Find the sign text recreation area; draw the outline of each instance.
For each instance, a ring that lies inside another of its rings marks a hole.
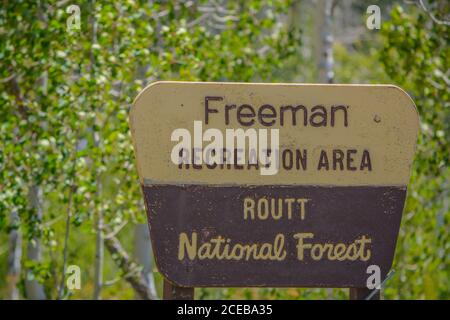
[[[168,281],[182,287],[241,287],[260,286],[283,287],[365,287],[368,265],[379,265],[382,279],[386,276],[392,264],[418,131],[418,116],[413,102],[403,90],[391,85],[331,85],[158,82],[145,88],[136,99],[130,115],[130,121],[140,180],[145,198],[153,247],[158,268]]]

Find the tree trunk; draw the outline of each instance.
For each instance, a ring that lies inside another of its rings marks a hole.
[[[93,299],[97,300],[101,299],[101,292],[103,285],[103,276],[104,254],[104,221],[103,212],[100,206],[96,206],[95,211],[96,216],[95,219],[96,244],[95,259],[94,292]],[[91,33],[90,64],[90,72],[92,77],[95,77],[95,55],[92,47],[97,44],[97,23],[95,15],[96,11],[96,0],[90,0],[90,7],[91,13],[89,20],[92,28]],[[102,192],[102,188],[101,173],[97,173],[96,182],[96,197],[101,200]],[[95,148],[99,148],[101,142],[101,138],[96,130],[93,130],[93,136]],[[95,105],[92,110],[96,110]],[[93,159],[94,163],[97,159]]]
[[[141,299],[145,300],[149,300],[158,299],[152,293],[140,271],[139,270],[139,265],[130,259],[127,253],[122,246],[119,240],[114,236],[110,236],[105,238],[105,245],[114,261],[121,270],[124,275],[124,279],[129,282],[132,287],[137,293]]]
[[[19,291],[17,287],[17,283],[19,282],[21,270],[22,246],[22,235],[18,227],[19,223],[19,217],[16,211],[11,211],[11,225],[16,226],[18,228],[11,230],[9,237],[9,245],[8,268],[8,273],[7,280],[8,286],[7,299],[14,300],[19,300]]]
[[[27,280],[25,282],[25,286],[26,290],[27,298],[34,300],[42,300],[46,299],[46,297],[43,285],[33,278],[30,274],[31,270],[28,270]],[[43,213],[42,206],[42,191],[38,186],[34,185],[29,189],[29,201],[36,215],[38,221],[42,220]],[[33,237],[33,239],[28,242],[27,251],[27,258],[32,261],[37,262],[41,262],[41,243],[39,237]]]
[[[135,226],[134,243],[135,256],[137,263],[143,266],[142,275],[143,278],[150,291],[151,295],[157,296],[155,284],[153,274],[153,255],[150,238],[149,229],[147,224],[139,224]],[[140,298],[138,294],[136,292],[136,298]]]
[[[334,75],[333,68],[334,64],[333,53],[333,46],[332,21],[334,2],[333,0],[317,0],[316,15],[316,34],[320,37],[316,43],[316,52],[318,72],[318,81],[321,83],[333,83],[334,79]]]
[[[103,218],[102,213],[100,208],[97,212],[96,225],[96,245],[95,260],[94,291],[93,300],[97,300],[101,299],[101,291],[103,284],[103,274],[104,254],[104,250],[103,227]]]
[[[316,44],[316,57],[318,73],[318,83],[333,83],[334,79],[334,73],[333,69],[334,65],[333,52],[333,48],[332,19],[334,4],[334,0],[316,0],[316,16],[315,23],[317,39]],[[333,295],[333,290],[328,287],[327,294],[329,299],[332,299]]]
[[[96,218],[95,219],[96,244],[95,255],[95,263],[94,286],[94,290],[93,299],[97,300],[101,299],[101,292],[103,285],[103,276],[104,254],[104,220],[102,208],[98,205],[95,209]],[[96,197],[101,200],[102,194],[102,187],[103,187],[100,174],[98,174],[96,184]],[[94,139],[96,147],[98,147],[99,141],[98,135],[94,135]]]

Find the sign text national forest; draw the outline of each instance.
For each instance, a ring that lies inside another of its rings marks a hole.
[[[145,88],[136,99],[130,115],[130,120],[139,176],[145,198],[153,247],[158,268],[168,280],[180,286],[193,287],[235,286],[306,287],[365,287],[368,265],[379,265],[383,279],[391,268],[418,131],[418,115],[413,102],[403,90],[391,85],[332,85],[158,82]]]

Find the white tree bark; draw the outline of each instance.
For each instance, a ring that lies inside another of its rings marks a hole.
[[[318,81],[321,83],[333,83],[334,79],[334,73],[333,69],[334,65],[333,52],[333,47],[332,18],[333,14],[334,0],[316,0],[316,34],[320,37],[316,43],[316,54],[318,66]]]
[[[334,73],[333,69],[334,65],[333,50],[333,42],[334,40],[332,30],[332,25],[333,9],[335,4],[334,0],[316,0],[316,18],[315,23],[317,39],[315,47],[316,47],[316,57],[318,73],[318,83],[333,83],[334,79]],[[332,300],[333,294],[333,290],[329,288],[327,290],[328,298]]]
[[[142,275],[145,282],[151,295],[156,297],[157,296],[155,284],[153,274],[153,255],[150,238],[149,229],[147,224],[138,224],[135,226],[134,239],[134,251],[135,259],[139,264],[143,266]],[[141,297],[136,293],[136,300]]]
[[[22,235],[19,229],[15,229],[10,232],[9,239],[8,271],[7,281],[8,283],[8,289],[7,298],[11,300],[19,300],[19,291],[17,287],[17,283],[19,282],[21,269],[22,247]],[[19,218],[17,212],[18,211],[11,211],[11,225],[18,225]]]
[[[103,285],[104,248],[104,222],[103,211],[98,205],[95,209],[95,228],[96,238],[95,261],[94,284],[93,300],[97,300],[101,299],[101,292]],[[92,27],[90,57],[90,68],[91,76],[95,77],[95,55],[92,48],[97,42],[97,23],[95,14],[96,2],[95,0],[91,0],[90,3],[91,14],[89,18]],[[103,188],[101,178],[101,173],[97,173],[96,182],[96,197],[101,200]],[[94,144],[97,149],[101,145],[101,139],[99,133],[94,131]]]
[[[103,227],[103,218],[101,210],[98,210],[97,214],[96,225],[96,240],[95,263],[94,286],[93,300],[97,300],[101,299],[101,292],[103,285],[103,274],[104,254],[104,250]]]
[[[28,298],[34,300],[42,300],[46,299],[46,297],[43,285],[33,278],[30,274],[31,270],[27,270],[27,280],[25,281],[25,285],[26,293]],[[34,185],[30,187],[29,194],[29,202],[34,210],[38,220],[41,220],[43,215],[42,202],[42,190],[38,186]],[[32,261],[40,262],[42,253],[40,238],[35,237],[28,242],[27,251],[27,258]]]
[[[97,207],[95,213],[96,215],[95,222],[96,242],[95,259],[94,288],[93,300],[97,300],[101,299],[101,292],[103,285],[103,277],[104,255],[104,220],[102,208]],[[101,200],[103,186],[101,180],[100,173],[97,177],[96,188],[96,196]],[[95,144],[97,148],[99,143],[99,139],[97,135],[94,135]]]

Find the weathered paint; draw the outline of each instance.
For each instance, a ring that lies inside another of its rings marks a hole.
[[[395,86],[387,85],[326,85],[292,84],[204,83],[178,82],[156,82],[145,89],[136,99],[129,115],[137,162],[137,168],[142,182],[169,184],[219,184],[312,185],[338,185],[342,186],[375,185],[407,185],[418,131],[418,116],[413,102],[403,90]],[[172,131],[177,128],[192,128],[194,120],[205,121],[205,97],[223,97],[223,101],[211,101],[211,107],[221,108],[219,114],[210,114],[207,128],[280,129],[280,138],[281,148],[300,149],[308,150],[310,160],[307,170],[280,170],[278,174],[271,176],[261,176],[254,170],[238,170],[180,169],[170,161],[170,153],[174,144],[170,139]],[[228,104],[248,104],[256,108],[269,103],[273,107],[304,105],[308,110],[320,104],[328,108],[338,105],[348,106],[348,127],[342,126],[342,119],[332,127],[316,127],[300,125],[301,117],[296,126],[290,125],[285,118],[285,126],[280,126],[279,120],[271,127],[262,126],[257,120],[251,127],[242,127],[231,115],[229,125],[225,125],[223,107]],[[335,148],[346,149],[369,150],[373,166],[373,171],[320,170],[316,168],[320,150],[331,150]]]
[[[130,122],[139,176],[144,194],[156,263],[162,274],[175,285],[183,287],[247,287],[254,286],[287,287],[344,287],[361,288],[366,286],[367,266],[374,264],[380,266],[382,279],[386,276],[392,264],[418,131],[418,115],[413,102],[402,89],[389,85],[333,85],[160,82],[148,86],[136,99],[130,114]],[[202,121],[204,129],[215,128],[222,130],[232,128],[279,129],[281,150],[307,150],[308,158],[306,167],[282,167],[275,175],[261,175],[259,171],[250,166],[220,165],[210,168],[206,166],[178,165],[172,163],[170,156],[174,143],[170,138],[173,131],[180,128],[192,129],[193,121]],[[279,234],[283,240],[283,250],[272,256],[260,252],[255,258],[243,259],[236,255],[220,255],[201,256],[201,244],[219,242],[223,244],[262,248],[280,240]],[[332,124],[329,113],[326,125],[314,126],[309,119],[297,118],[296,124],[286,119],[293,114],[286,113],[282,124],[280,115],[283,107],[303,105],[310,116],[314,107],[322,106],[329,112],[335,107],[345,106],[345,117],[335,118]],[[311,238],[304,238],[305,243],[320,244],[315,252],[324,251],[328,258],[320,259],[305,247],[301,259],[298,248],[299,237],[313,234]],[[255,117],[237,118],[237,107],[248,104],[255,110]],[[257,111],[266,104],[273,107],[278,117],[264,119]],[[279,208],[266,214],[262,209],[274,199],[274,205],[281,203],[284,209],[280,216]],[[364,152],[370,155],[370,168],[359,165]],[[329,167],[317,167],[323,153],[328,154]],[[205,113],[205,98],[218,113]],[[364,242],[364,254],[349,254]],[[335,153],[346,159],[333,166]],[[237,105],[225,118],[226,105]],[[254,215],[249,218],[252,202],[247,199],[254,199]],[[262,214],[258,216],[256,208],[260,199]],[[195,233],[197,251],[193,250]]]
[[[198,185],[176,186],[172,185],[144,186],[144,192],[156,260],[160,272],[167,278],[181,286],[208,287],[214,286],[229,287],[267,286],[272,287],[364,287],[368,276],[366,270],[369,265],[376,264],[380,266],[382,279],[388,273],[392,263],[406,190],[398,187],[340,187],[282,186],[213,187]],[[197,233],[197,247],[220,235],[231,240],[229,244],[273,243],[276,234],[284,234],[286,257],[280,261],[245,259],[237,260],[215,259],[199,259],[198,255],[193,260],[186,256],[180,261],[179,256],[179,237],[182,232],[189,234]],[[297,233],[313,233],[315,238],[307,239],[308,243],[348,244],[364,235],[371,241],[367,248],[372,256],[366,261],[331,261],[324,257],[316,262],[307,249],[302,261],[298,260],[296,244],[299,242],[293,236]],[[311,199],[306,205],[305,216],[302,221],[297,210],[293,210],[292,218],[288,219],[286,207],[280,219],[275,219],[270,215],[265,219],[243,219],[243,202],[246,197],[257,198],[304,198]]]

